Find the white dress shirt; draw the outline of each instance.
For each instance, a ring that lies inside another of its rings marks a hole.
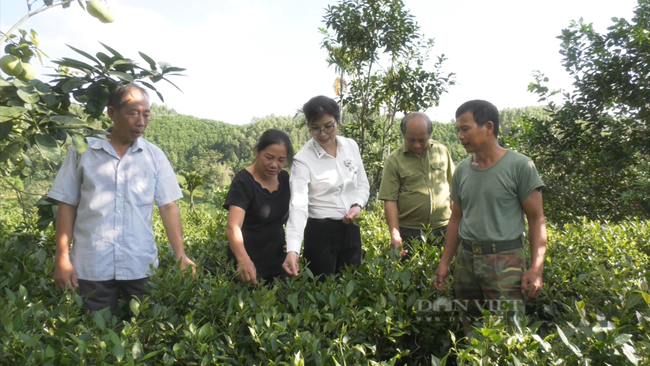
[[[138,138],[121,159],[109,141],[88,137],[89,148],[82,154],[71,148],[48,194],[53,199],[77,207],[77,213],[73,231],[73,239],[70,259],[79,279],[92,281],[117,280],[133,280],[148,277],[151,265],[158,267],[158,255],[152,225],[153,203],[163,206],[179,199],[183,196],[170,163],[160,149],[142,138]]]
[[[300,254],[304,233],[304,229],[308,218],[321,219],[328,218],[340,220],[347,214],[353,204],[358,204],[362,207],[366,205],[369,195],[369,184],[359,151],[358,145],[354,140],[336,135],[337,143],[336,157],[327,154],[317,141],[312,138],[295,156],[291,169],[290,183],[291,191],[290,213],[286,228],[287,234],[287,252],[293,251]]]

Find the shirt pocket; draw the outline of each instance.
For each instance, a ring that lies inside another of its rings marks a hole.
[[[420,190],[424,184],[423,176],[422,173],[408,169],[403,168],[398,171],[399,177],[400,177],[401,189],[402,192],[411,192]]]
[[[143,172],[135,175],[131,178],[129,190],[130,196],[133,203],[139,206],[149,206],[153,205],[156,182],[156,178],[153,173]]]
[[[430,172],[431,176],[430,177],[431,181],[435,184],[440,184],[444,181],[446,181],[446,166],[445,162],[435,162],[430,164]]]

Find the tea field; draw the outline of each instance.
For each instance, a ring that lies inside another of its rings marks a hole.
[[[583,220],[580,224],[549,228],[549,241],[544,274],[545,287],[540,299],[526,304],[526,318],[510,323],[486,311],[475,327],[476,338],[466,339],[456,313],[425,306],[442,297],[453,298],[453,292],[439,293],[431,286],[441,251],[437,246],[424,247],[411,260],[402,262],[387,250],[389,240],[381,209],[364,212],[362,235],[365,255],[363,266],[322,282],[314,281],[307,270],[291,280],[252,286],[237,282],[234,271],[226,262],[225,211],[214,208],[218,205],[200,205],[193,214],[182,204],[186,251],[199,267],[195,278],[178,270],[157,214],[154,222],[161,262],[153,277],[150,295],[140,302],[123,303],[122,318],[110,317],[106,311],[85,315],[81,309],[82,301],[77,292],[59,292],[52,281],[54,250],[52,227],[43,232],[36,230],[35,220],[25,225],[20,207],[3,203],[0,222],[0,365],[97,365],[108,364],[141,365],[417,365],[650,365],[650,296],[648,292],[650,243],[650,223],[641,220],[615,224]]]

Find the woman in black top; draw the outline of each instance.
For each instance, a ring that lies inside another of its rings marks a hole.
[[[236,261],[240,281],[256,284],[259,279],[270,280],[285,273],[282,266],[286,256],[284,248],[286,244],[284,228],[288,215],[290,197],[289,174],[282,168],[293,159],[293,150],[289,137],[282,131],[271,129],[263,133],[255,149],[255,160],[252,164],[235,175],[223,207],[229,210],[226,232],[229,244],[228,259]]]

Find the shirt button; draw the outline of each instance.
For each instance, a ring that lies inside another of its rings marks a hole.
[[[120,214],[122,212],[119,210],[115,212],[119,213],[117,214]]]

